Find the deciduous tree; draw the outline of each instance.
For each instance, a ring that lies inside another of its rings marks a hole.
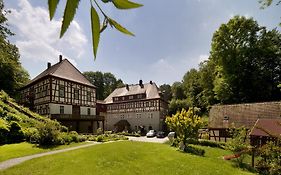
[[[280,83],[280,73],[281,60],[280,49],[281,37],[280,33],[275,30],[267,31],[265,27],[259,26],[257,22],[250,18],[235,16],[226,24],[222,24],[218,30],[214,34],[212,41],[211,53],[210,57],[216,66],[216,76],[214,82],[214,91],[217,99],[223,103],[229,103],[252,102],[273,100],[280,99],[281,95],[276,86]]]
[[[103,100],[111,93],[117,88],[124,86],[123,81],[120,79],[117,80],[115,76],[111,73],[108,72],[104,73],[103,73],[99,71],[94,72],[90,71],[91,72],[85,72],[83,73],[86,78],[94,85],[96,86],[96,98],[99,100]]]
[[[28,82],[29,76],[26,70],[22,67],[20,62],[19,59],[20,57],[18,49],[15,45],[11,44],[7,38],[9,36],[13,35],[13,34],[7,27],[7,18],[5,17],[6,13],[10,13],[8,11],[4,10],[4,7],[3,0],[0,0],[0,90],[3,90],[13,97],[16,98],[18,97],[18,89]]]

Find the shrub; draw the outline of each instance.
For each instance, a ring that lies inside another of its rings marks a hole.
[[[21,121],[21,118],[15,114],[11,113],[8,113],[5,118],[7,121]]]
[[[97,135],[99,135],[103,134],[103,132],[102,128],[98,128],[96,132],[97,132]]]
[[[73,135],[69,135],[71,134],[65,132],[61,132],[59,135],[57,141],[56,139],[56,144],[62,144],[60,145],[69,144],[73,141],[72,136]]]
[[[37,124],[39,125],[37,125],[39,137],[37,142],[41,145],[53,145],[57,143],[58,141],[59,136],[60,132],[60,125],[56,121],[46,120],[43,122]]]
[[[257,163],[256,168],[260,174],[271,175],[280,175],[281,173],[281,150],[280,145],[272,143],[274,142],[270,142],[258,149],[258,153],[261,158],[262,159],[259,159]]]
[[[127,132],[121,132],[116,134],[120,135],[127,136],[140,137],[141,135],[139,133],[135,132],[131,133]]]
[[[209,140],[198,140],[193,139],[189,140],[189,143],[192,144],[205,146],[214,147],[220,148],[224,149],[226,145],[226,143],[222,142],[217,142]]]
[[[98,137],[97,135],[96,141],[99,142],[103,142],[104,140],[104,136],[100,135]]]
[[[79,142],[83,142],[87,140],[87,137],[84,135],[78,135],[78,140]]]
[[[235,129],[235,128],[231,131],[230,131],[233,137],[230,141],[228,141],[225,147],[227,149],[231,151],[235,154],[239,154],[241,156],[236,159],[236,162],[239,167],[243,166],[243,161],[245,157],[245,152],[247,152],[248,151],[250,146],[248,137],[246,128],[243,127]]]
[[[184,152],[190,153],[196,155],[200,156],[204,156],[205,152],[205,150],[191,146],[187,146],[184,148]]]
[[[23,129],[24,136],[26,140],[32,143],[36,143],[37,142],[39,137],[39,133],[37,129],[38,128],[32,127],[27,128]]]
[[[70,138],[71,136],[71,141],[75,142],[79,142],[79,137],[78,139],[79,136],[77,132],[76,131],[73,131],[69,132],[69,134]]]
[[[10,124],[10,130],[8,138],[10,143],[18,142],[23,141],[24,138],[24,134],[22,130],[20,125],[17,122],[13,121]]]
[[[68,128],[65,126],[61,126],[61,132],[68,132]]]
[[[10,130],[9,131],[9,127],[6,121],[0,118],[0,144],[3,144],[7,142],[8,135]]]

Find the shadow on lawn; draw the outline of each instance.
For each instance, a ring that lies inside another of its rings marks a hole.
[[[35,144],[31,147],[35,148],[46,149],[50,150],[54,150],[63,145],[43,145]]]
[[[232,160],[233,164],[231,165],[236,168],[239,168],[246,171],[253,173],[257,173],[256,169],[249,164],[247,163],[243,163],[245,162],[238,164],[237,163],[235,160]]]

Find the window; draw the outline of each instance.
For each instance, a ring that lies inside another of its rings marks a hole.
[[[145,103],[146,107],[149,107],[149,102],[147,102]]]
[[[92,101],[91,98],[91,92],[87,91],[87,101]]]
[[[91,115],[91,109],[89,108],[87,108],[87,114],[90,115]]]
[[[45,91],[44,96],[50,95],[48,93],[48,85],[45,86]]]
[[[229,120],[229,116],[224,116],[224,121],[228,121]]]
[[[60,106],[60,114],[64,114],[64,106]]]
[[[65,97],[65,87],[63,85],[59,85],[59,97]]]
[[[132,100],[133,98],[132,94],[130,97],[129,95],[129,100]]]
[[[136,118],[139,118],[137,119],[141,118],[141,114],[139,113],[137,113],[136,116]]]
[[[79,100],[79,90],[78,89],[74,89],[74,98],[75,100]]]

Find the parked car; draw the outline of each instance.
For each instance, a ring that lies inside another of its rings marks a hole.
[[[149,132],[145,135],[148,137],[155,137],[156,135],[156,131],[154,130],[149,130]]]
[[[161,131],[158,131],[156,135],[157,138],[164,138],[165,136],[165,132]]]
[[[169,140],[174,139],[176,135],[176,133],[174,132],[169,132],[168,136]]]

